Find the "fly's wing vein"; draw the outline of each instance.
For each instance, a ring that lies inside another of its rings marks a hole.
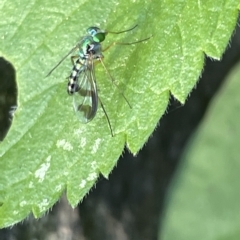
[[[74,95],[74,103],[73,101],[74,108],[78,117],[80,121],[86,123],[93,119],[96,114],[98,105],[98,96],[95,78],[94,67],[92,59],[88,60],[86,60],[84,65],[78,76],[78,90]]]

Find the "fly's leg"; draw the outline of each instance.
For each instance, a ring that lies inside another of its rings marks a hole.
[[[112,137],[114,136],[110,121],[106,111],[102,102],[100,98],[98,96],[99,101],[105,115],[110,129]]]
[[[129,108],[133,108],[132,107],[127,99],[123,93],[119,88],[115,82],[115,80],[108,70],[103,62],[102,58],[99,58],[99,60],[102,64],[102,65],[104,68],[107,74],[111,80],[112,82],[118,90],[119,92],[125,100],[129,107]]]
[[[72,57],[71,55],[71,60],[73,67],[75,64],[74,59],[79,58],[79,56],[77,55],[73,55]]]

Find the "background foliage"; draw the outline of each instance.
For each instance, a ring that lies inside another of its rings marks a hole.
[[[201,124],[189,142],[185,152],[182,157],[180,165],[174,178],[168,199],[167,215],[163,222],[161,239],[222,239],[238,239],[240,235],[239,228],[239,205],[240,195],[238,190],[239,182],[239,141],[240,137],[239,118],[240,101],[238,97],[240,86],[240,65],[238,64],[226,80],[224,84],[219,92],[212,102]]]

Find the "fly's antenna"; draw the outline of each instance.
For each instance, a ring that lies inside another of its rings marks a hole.
[[[130,31],[134,29],[139,25],[137,23],[136,25],[129,29],[117,32],[111,31],[106,30],[105,32],[107,33],[118,34],[124,33]]]

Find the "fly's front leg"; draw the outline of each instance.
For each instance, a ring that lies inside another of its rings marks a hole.
[[[101,62],[104,58],[104,56],[100,56],[102,57],[97,57],[99,58],[95,59],[99,61],[94,61],[94,66],[95,66]]]
[[[71,62],[74,67],[75,64],[74,59],[76,59],[80,57],[76,55],[72,55],[74,56],[71,56]],[[69,79],[69,75],[68,77],[65,78],[68,79]]]
[[[71,60],[73,67],[75,64],[74,59],[79,58],[79,56],[77,55],[73,55],[72,57],[71,55]]]

